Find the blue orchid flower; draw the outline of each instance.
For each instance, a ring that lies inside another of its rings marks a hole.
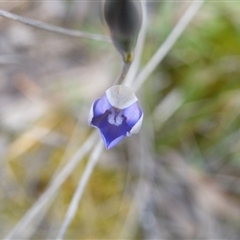
[[[143,118],[143,113],[142,109],[138,106],[137,102],[138,100],[133,91],[129,88],[125,86],[121,85],[115,85],[108,89],[103,97],[96,100],[92,105],[89,116],[89,123],[90,125],[99,129],[107,150],[115,146],[125,137],[134,134],[138,133],[141,127]]]

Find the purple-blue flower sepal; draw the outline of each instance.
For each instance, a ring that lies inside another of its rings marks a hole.
[[[89,123],[90,125],[99,129],[104,142],[107,149],[111,148],[118,144],[124,137],[134,134],[138,133],[141,127],[143,118],[143,112],[141,108],[137,104],[138,99],[134,93],[131,89],[125,86],[121,85],[115,85],[108,89],[103,97],[96,100],[92,105],[89,116]]]

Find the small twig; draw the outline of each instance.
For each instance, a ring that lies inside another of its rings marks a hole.
[[[134,89],[137,91],[140,87],[163,59],[167,54],[181,35],[193,18],[201,6],[203,4],[204,0],[199,0],[201,1],[195,0],[186,11],[183,16],[179,21],[165,41],[159,48],[157,51],[140,73],[133,84]]]
[[[104,36],[96,34],[87,33],[79,31],[67,29],[59,27],[44,23],[40,21],[21,16],[2,10],[0,10],[0,16],[16,21],[20,22],[27,25],[40,29],[51,32],[61,34],[68,36],[75,37],[83,38],[100,41],[111,42],[110,38],[109,38],[106,36]]]
[[[95,166],[103,149],[103,145],[102,142],[99,142],[94,149],[90,157],[86,167],[82,176],[80,179],[78,186],[75,192],[70,204],[64,220],[61,227],[58,235],[57,240],[62,240],[69,226],[77,211],[78,206],[86,186]]]

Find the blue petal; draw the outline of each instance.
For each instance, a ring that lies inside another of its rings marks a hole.
[[[132,104],[130,107],[129,107],[123,110],[123,113],[126,118],[126,122],[129,126],[131,128],[136,124],[141,117],[143,113],[142,111],[139,107],[137,103]]]
[[[129,131],[130,133],[131,127],[126,123],[126,119],[123,120],[122,124],[118,126],[110,124],[108,121],[108,117],[109,113],[106,111],[105,113],[99,116],[93,118],[92,123],[95,127],[98,127],[100,131],[105,144],[106,148],[109,149],[113,147],[119,143],[127,134]]]
[[[103,97],[98,99],[94,102],[93,109],[94,117],[98,116],[105,113],[108,110],[112,107],[109,102],[105,94]]]
[[[110,143],[109,144],[108,146],[106,142],[105,144],[107,149],[108,150],[113,147],[117,145],[125,136],[123,135],[119,137],[114,140]]]

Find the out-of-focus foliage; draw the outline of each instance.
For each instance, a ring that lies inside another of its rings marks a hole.
[[[75,218],[66,235],[66,239],[115,239],[119,238],[144,239],[240,239],[240,190],[239,186],[240,168],[240,33],[239,4],[232,2],[206,2],[190,25],[167,56],[137,94],[146,114],[141,134],[128,139],[111,151],[104,151],[87,187]],[[103,94],[106,88],[112,84],[120,69],[121,59],[110,44],[69,38],[34,29],[6,19],[0,19],[0,188],[0,239],[5,236],[36,201],[46,188],[57,170],[73,155],[89,134],[91,130],[87,125],[88,110],[92,101]],[[3,9],[65,27],[104,34],[104,28],[96,15],[101,12],[100,3],[83,1],[75,2],[23,2],[0,3]],[[187,7],[188,3],[155,2],[148,5],[149,14],[148,21],[149,25],[144,49],[142,66],[146,63],[165,39]],[[87,160],[87,156],[65,182],[32,239],[48,239],[56,237]]]

